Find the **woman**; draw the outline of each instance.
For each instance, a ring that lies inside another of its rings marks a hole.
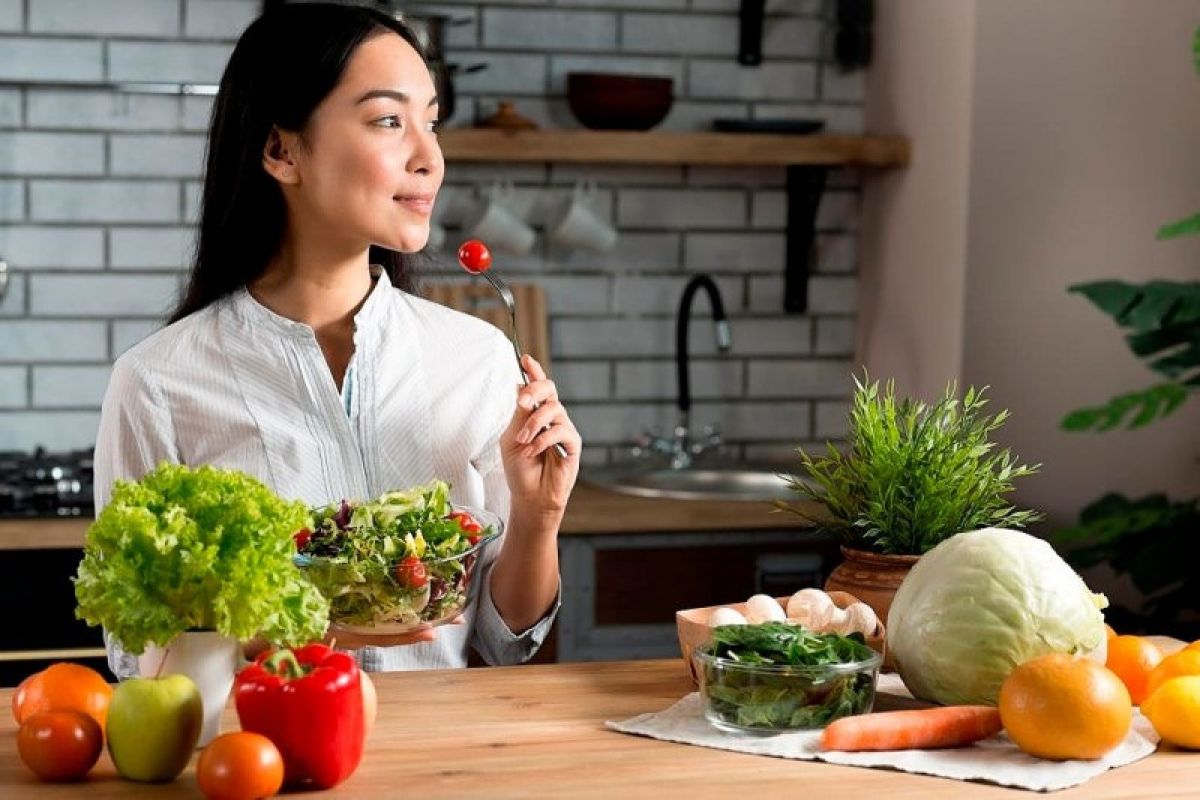
[[[282,6],[250,24],[235,48],[221,82],[212,117],[197,254],[186,293],[167,326],[118,358],[105,399],[96,453],[96,507],[104,507],[115,479],[137,479],[163,461],[244,469],[283,496],[318,506],[345,498],[365,498],[441,478],[451,483],[455,503],[485,507],[508,519],[506,533],[479,560],[480,587],[461,624],[383,642],[349,641],[365,668],[375,670],[464,666],[470,645],[490,664],[520,663],[535,653],[558,607],[557,530],[578,471],[581,441],[542,368],[527,355],[522,366],[532,381],[524,389],[507,339],[487,323],[415,297],[407,257],[424,247],[444,164],[437,140],[437,96],[417,40],[407,27],[383,13],[361,7],[308,3]],[[113,670],[124,676],[137,667],[110,642]]]

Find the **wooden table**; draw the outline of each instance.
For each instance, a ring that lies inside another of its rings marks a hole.
[[[323,796],[350,797],[486,798],[683,797],[824,797],[917,800],[1038,797],[1028,792],[901,773],[769,758],[664,742],[608,731],[603,722],[663,709],[692,690],[680,660],[565,664],[376,675],[381,710],[362,764],[352,779]],[[0,798],[78,797],[199,797],[192,767],[170,785],[142,785],[119,780],[106,754],[83,786],[39,784],[18,760],[15,748],[15,725],[5,710],[0,727]],[[1200,754],[1164,750],[1138,763],[1104,774],[1080,787],[1052,794],[1053,798],[1195,798],[1200,792]],[[229,708],[222,729],[236,730],[236,714]],[[11,691],[0,691],[0,709],[8,709]]]

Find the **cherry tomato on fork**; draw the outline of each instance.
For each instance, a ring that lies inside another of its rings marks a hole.
[[[469,240],[461,245],[458,251],[458,260],[462,267],[470,273],[477,274],[487,271],[492,266],[492,256],[489,249],[481,240]]]

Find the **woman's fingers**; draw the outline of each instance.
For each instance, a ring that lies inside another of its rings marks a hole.
[[[557,422],[559,417],[565,417],[564,409],[555,399],[545,403],[528,415],[516,434],[516,441],[520,444],[528,444],[539,432]]]
[[[538,433],[531,441],[525,451],[528,456],[535,457],[556,444],[561,444],[566,451],[568,456],[574,456],[581,451],[582,439],[567,415],[563,413],[556,416],[552,422]]]
[[[518,394],[517,405],[524,410],[532,410],[547,402],[558,399],[557,388],[553,381],[546,379],[540,379],[520,388]]]
[[[533,382],[547,379],[547,374],[541,364],[531,355],[527,353],[522,356],[521,366],[532,383]]]

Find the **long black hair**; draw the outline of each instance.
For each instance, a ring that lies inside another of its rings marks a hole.
[[[299,3],[274,7],[249,25],[240,38],[222,75],[211,118],[197,248],[187,287],[168,321],[176,322],[259,278],[281,246],[286,224],[286,207],[279,184],[262,168],[263,151],[273,126],[289,131],[302,131],[316,107],[335,88],[357,46],[376,35],[394,31],[426,58],[417,36],[406,24],[383,12],[366,6],[329,3]],[[405,254],[371,245],[370,260],[384,267],[393,285],[411,292],[415,289],[413,271]]]

